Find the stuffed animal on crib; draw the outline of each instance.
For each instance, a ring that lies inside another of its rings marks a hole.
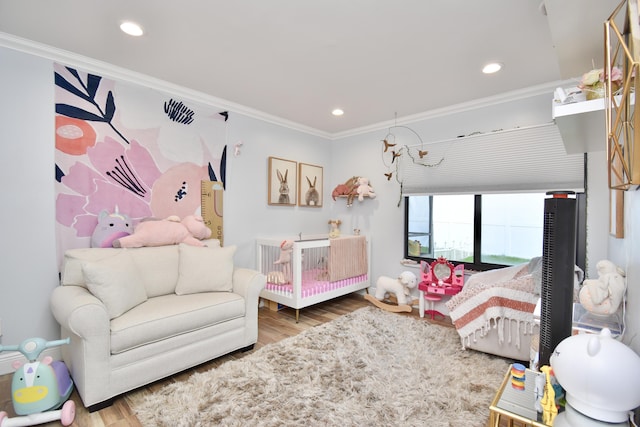
[[[340,232],[339,226],[341,225],[341,220],[335,220],[331,219],[327,222],[330,226],[329,238],[335,238],[339,237],[341,233]]]
[[[117,205],[114,212],[110,213],[106,210],[102,210],[98,216],[98,222],[91,237],[90,243],[92,248],[106,248],[111,247],[114,240],[130,235],[133,231],[132,222],[130,218],[125,214],[120,213]]]
[[[273,263],[282,265],[282,271],[283,275],[284,283],[291,283],[292,278],[291,275],[291,256],[293,248],[294,242],[291,240],[284,240],[280,245],[280,254],[279,259]]]
[[[373,198],[377,197],[373,189],[369,184],[369,179],[364,177],[359,177],[357,182],[358,186],[356,191],[358,195],[358,200],[363,202],[365,196]]]
[[[602,315],[611,315],[617,311],[626,290],[624,271],[609,260],[601,260],[597,264],[598,279],[588,279],[584,280],[579,295],[580,302],[586,310],[592,313]]]
[[[193,246],[205,246],[205,244],[201,241],[210,237],[212,232],[204,223],[203,217],[190,215],[185,217],[182,221],[176,216],[171,216],[165,219],[160,220],[154,219],[144,220],[135,227],[133,234],[113,241],[113,247],[120,248],[130,248],[160,246],[184,243]]]
[[[415,274],[409,271],[404,271],[396,279],[385,276],[380,276],[376,283],[376,287],[375,298],[380,301],[384,300],[387,293],[395,294],[398,305],[405,305],[412,301],[409,297],[412,289],[416,287],[418,282]]]

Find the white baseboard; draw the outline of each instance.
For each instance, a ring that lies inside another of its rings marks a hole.
[[[25,358],[20,352],[14,351],[12,352],[0,353],[0,375],[4,375],[13,373],[14,369],[12,365],[15,361],[19,361],[23,362],[27,360]],[[55,360],[61,360],[61,353],[60,349],[56,347],[47,349],[42,352],[39,360],[46,356],[51,356]]]

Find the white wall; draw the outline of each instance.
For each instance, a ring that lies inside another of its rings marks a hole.
[[[329,233],[327,221],[330,216],[331,204],[326,194],[328,181],[332,175],[331,152],[328,140],[241,115],[230,113],[228,125],[227,190],[224,197],[224,225],[225,245],[234,244],[239,246],[234,259],[241,266],[255,267],[255,237],[295,237],[298,233],[309,234]],[[323,206],[319,208],[279,206],[267,205],[268,175],[268,158],[271,156],[322,166],[325,186]],[[234,158],[232,146],[242,140],[241,154]]]
[[[258,236],[290,236],[328,232],[328,218],[341,218],[343,233],[358,228],[372,239],[372,279],[382,275],[395,275],[405,269],[399,262],[403,255],[403,205],[398,206],[401,191],[395,181],[387,181],[381,158],[381,141],[387,133],[387,128],[332,141],[284,126],[231,111],[228,126],[229,151],[224,213],[225,244],[239,246],[235,259],[238,266],[255,267],[254,239]],[[0,287],[0,316],[3,328],[2,344],[16,343],[29,336],[41,336],[49,339],[58,338],[58,328],[49,312],[49,294],[58,282],[54,225],[54,143],[53,68],[50,60],[0,47],[0,98],[0,125],[4,137],[0,149],[0,175],[3,179],[5,200],[0,215],[3,231],[3,242],[0,259],[3,277]],[[548,123],[551,119],[550,94],[440,116],[409,125],[427,142],[437,141],[471,133]],[[267,158],[273,156],[324,166],[324,204],[322,208],[267,206]],[[608,204],[608,192],[595,186],[589,204],[600,213],[591,217],[589,242],[590,252],[599,258],[605,247],[618,254],[613,260],[626,266],[630,279],[629,306],[633,307],[640,298],[638,287],[638,224],[633,214],[638,212],[638,196],[626,194],[626,224],[628,239],[613,242],[608,237],[608,215],[601,212]],[[378,197],[347,207],[344,199],[332,200],[330,194],[334,187],[353,175],[363,175],[370,178]],[[629,339],[633,338],[640,327],[639,315],[630,311]],[[605,163],[594,160],[594,176],[600,176]],[[233,144],[243,141],[240,157],[233,157]]]
[[[624,269],[626,273],[627,293],[627,310],[626,315],[627,329],[622,341],[631,347],[636,353],[640,354],[640,247],[640,190],[625,191],[624,204],[624,213],[625,235],[624,239],[616,239],[610,236],[609,247],[609,259]]]
[[[59,337],[58,327],[49,310],[48,299],[52,290],[58,283],[58,271],[55,254],[56,249],[54,195],[54,138],[53,69],[51,61],[0,48],[0,128],[2,132],[0,147],[0,181],[2,185],[2,205],[0,212],[2,243],[0,247],[0,316],[2,323],[2,344],[16,344],[31,336],[40,336],[50,339]]]

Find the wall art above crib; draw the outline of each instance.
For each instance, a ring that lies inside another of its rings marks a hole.
[[[296,206],[297,186],[297,162],[275,157],[269,157],[268,172],[268,205],[292,206]]]
[[[323,167],[304,163],[299,163],[298,188],[298,205],[305,207],[321,207],[323,202]]]

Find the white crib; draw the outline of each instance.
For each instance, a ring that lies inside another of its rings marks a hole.
[[[261,238],[256,240],[257,268],[268,277],[266,286],[261,293],[261,298],[296,309],[296,321],[299,321],[299,309],[370,287],[370,241],[364,236],[342,236],[334,239],[323,237],[311,240],[299,240],[294,242],[291,258],[291,283],[280,284],[275,280],[271,279],[275,273],[283,271],[283,266],[275,263],[280,255],[280,246],[285,238]]]

